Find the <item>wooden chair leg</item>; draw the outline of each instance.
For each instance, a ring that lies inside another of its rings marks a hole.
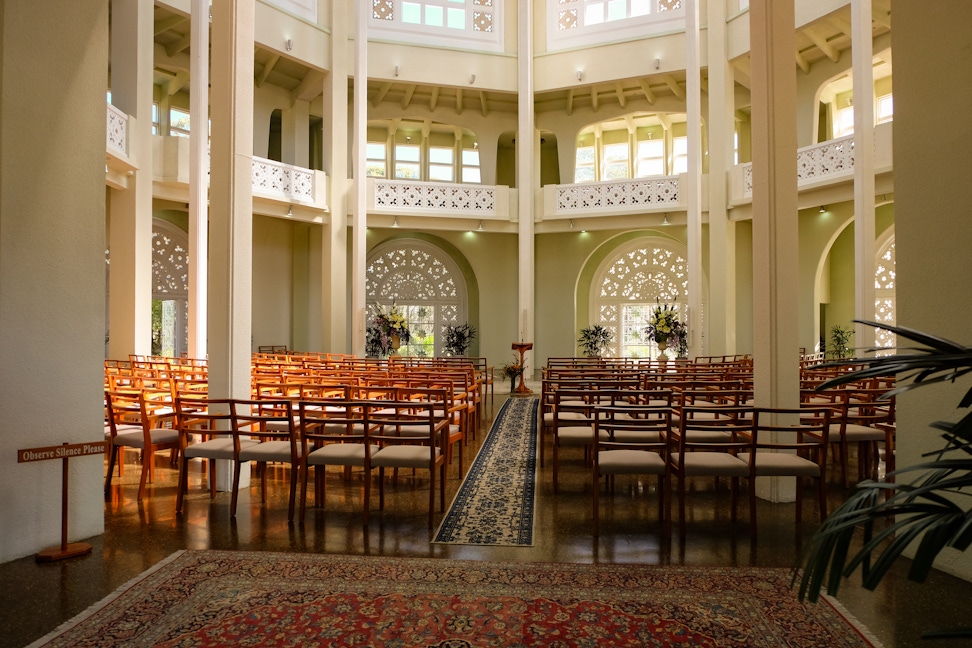
[[[112,444],[109,450],[109,457],[106,477],[104,490],[106,496],[110,494],[110,489],[115,463],[117,460],[119,450],[119,446]]]

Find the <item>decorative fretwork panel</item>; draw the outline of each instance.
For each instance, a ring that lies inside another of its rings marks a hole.
[[[682,4],[681,0],[658,0],[658,12],[672,11],[677,10],[682,8]]]
[[[127,138],[128,115],[109,104],[107,106],[107,139],[106,144],[109,149],[116,151],[126,156],[128,155]]]
[[[646,337],[644,332],[653,307],[658,303],[671,304],[681,313],[688,303],[688,283],[687,262],[681,245],[668,240],[651,238],[632,242],[620,248],[599,267],[592,285],[593,313],[598,323],[612,331],[612,341],[607,350],[607,354],[634,357],[655,357],[658,348]]]
[[[374,201],[377,209],[388,209],[401,210],[405,209],[434,210],[439,214],[454,213],[487,216],[495,214],[497,198],[496,187],[490,186],[411,181],[376,180]]]
[[[366,299],[370,313],[374,303],[386,308],[396,304],[406,318],[410,331],[415,336],[406,349],[407,353],[426,355],[442,355],[442,331],[446,325],[465,323],[466,303],[466,287],[457,265],[443,250],[426,242],[415,240],[396,240],[380,246],[369,255],[367,270]]]
[[[805,185],[823,179],[841,175],[853,174],[854,165],[854,147],[853,136],[846,136],[841,138],[802,148],[798,152],[797,156],[798,174],[798,185]],[[753,188],[752,171],[752,163],[742,164],[743,182],[743,193],[745,197],[751,197]]]
[[[598,210],[622,210],[641,211],[654,208],[674,208],[679,206],[679,178],[675,176],[661,178],[614,181],[585,184],[561,185],[557,187],[557,213],[565,213]]]
[[[187,235],[180,230],[174,232],[178,228],[161,226],[157,220],[153,237],[153,254],[152,261],[153,283],[153,298],[158,299],[175,296],[188,296],[188,264]]]
[[[373,0],[372,9],[372,15],[374,19],[381,20],[386,20],[390,21],[394,20],[394,2],[391,0]]]
[[[274,194],[307,202],[314,202],[314,175],[312,170],[293,166],[267,159],[254,157],[252,165],[253,173],[253,190]]]
[[[896,266],[895,251],[895,240],[893,235],[878,252],[875,274],[875,321],[892,326],[896,325],[895,298],[895,270]],[[896,342],[896,335],[885,329],[875,330],[876,346],[887,348],[895,346]]]

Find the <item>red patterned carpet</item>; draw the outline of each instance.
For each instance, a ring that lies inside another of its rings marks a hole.
[[[809,604],[798,603],[786,569],[739,569],[537,563],[514,563],[255,552],[188,551],[177,553],[55,633],[37,642],[36,646],[373,646],[457,648],[489,646],[516,647],[632,646],[790,647],[876,647],[828,602]]]

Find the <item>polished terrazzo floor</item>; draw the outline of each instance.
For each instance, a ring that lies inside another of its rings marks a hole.
[[[546,465],[539,473],[534,547],[486,547],[431,544],[432,530],[427,529],[427,478],[403,476],[388,486],[385,511],[377,511],[377,492],[373,496],[369,528],[361,527],[361,475],[344,482],[329,475],[327,509],[308,509],[306,524],[287,524],[287,474],[283,468],[269,470],[268,503],[261,504],[259,480],[254,479],[249,490],[241,494],[238,516],[230,520],[228,492],[211,501],[204,489],[201,468],[193,474],[184,517],[174,515],[175,473],[160,454],[156,480],[142,504],[136,501],[138,470],[131,462],[105,504],[105,534],[86,540],[94,546],[93,555],[42,565],[30,557],[0,565],[0,646],[25,646],[98,601],[178,549],[229,549],[436,557],[481,560],[537,561],[793,567],[816,522],[816,510],[808,503],[803,525],[794,524],[794,505],[758,501],[758,538],[751,539],[743,498],[737,525],[730,522],[728,493],[700,482],[688,501],[688,524],[683,536],[676,526],[669,537],[658,523],[654,483],[618,479],[614,496],[602,499],[602,536],[591,536],[591,487],[589,473],[583,469],[580,451],[569,451],[562,462],[560,494],[553,494],[548,447]],[[838,599],[889,648],[972,645],[968,642],[919,639],[923,629],[972,625],[972,584],[938,572],[923,585],[905,580],[907,561],[902,561],[874,593],[862,589],[853,578],[844,583]],[[497,393],[494,407],[486,406],[486,420],[465,454],[467,466],[505,396]],[[459,485],[456,465],[449,467],[447,503]],[[830,497],[834,504],[846,495],[832,475]]]

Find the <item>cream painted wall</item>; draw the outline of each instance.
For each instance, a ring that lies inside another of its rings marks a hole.
[[[103,436],[103,337],[104,317],[105,182],[104,171],[108,45],[108,0],[64,3],[56,0],[8,0],[0,4],[0,283],[0,412],[0,563],[61,544],[61,460],[17,464],[17,449],[101,440]],[[102,484],[103,456],[96,455],[70,460],[69,542],[102,533],[104,526]]]
[[[972,145],[972,122],[967,118],[972,99],[972,68],[960,53],[972,50],[972,4],[966,0],[892,0],[894,20],[895,102],[894,137],[898,324],[926,330],[965,344],[972,345],[972,302],[968,281],[972,270],[972,228],[968,217],[972,202],[972,184],[969,180],[969,150]],[[926,387],[898,397],[898,468],[918,463],[922,453],[942,447],[937,434],[926,426],[935,419],[955,420],[967,411],[955,409],[962,395],[972,384],[967,375],[956,384]],[[972,580],[972,554],[949,551],[940,556],[939,567]],[[928,97],[935,97],[933,112],[929,111]],[[960,504],[968,507],[967,497]]]
[[[294,224],[287,220],[255,215],[253,220],[252,337],[252,351],[263,345],[286,345],[290,348],[294,348],[292,336],[294,269]],[[299,280],[306,285],[306,276]]]

